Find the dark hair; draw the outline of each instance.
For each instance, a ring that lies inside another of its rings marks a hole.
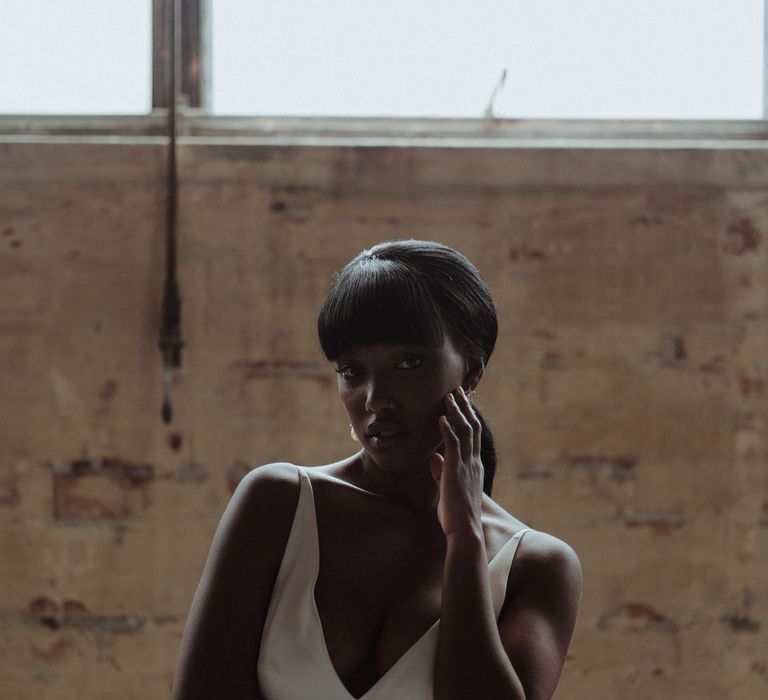
[[[352,347],[376,344],[415,344],[440,347],[448,335],[466,356],[487,364],[494,348],[497,335],[497,317],[490,293],[475,266],[461,253],[438,242],[417,240],[396,240],[381,243],[361,252],[337,273],[319,315],[318,328],[320,344],[327,358],[332,361]],[[494,441],[487,423],[475,408],[482,427],[481,456],[485,473],[483,490],[490,495],[496,464]]]

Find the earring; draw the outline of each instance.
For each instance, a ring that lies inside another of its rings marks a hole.
[[[359,439],[354,430],[354,429],[351,424],[349,424],[350,432],[351,439],[356,442],[359,442]]]

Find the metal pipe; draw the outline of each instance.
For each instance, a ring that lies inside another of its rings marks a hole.
[[[165,246],[165,277],[163,291],[162,315],[159,344],[162,353],[164,370],[162,418],[166,424],[171,422],[173,414],[171,398],[172,378],[172,369],[180,366],[183,343],[180,334],[181,304],[177,280],[177,223],[178,201],[177,152],[177,97],[179,80],[180,16],[180,0],[167,0],[168,57],[167,64],[168,79],[166,83],[168,87],[167,109],[168,148],[166,190]]]

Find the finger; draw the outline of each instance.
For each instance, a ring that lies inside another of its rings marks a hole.
[[[459,405],[454,392],[448,394],[448,406],[447,417],[453,430],[459,438],[461,447],[460,451],[462,460],[467,461],[471,458],[474,444],[474,440],[472,427],[466,418]]]
[[[472,427],[473,431],[473,445],[475,453],[479,455],[481,446],[482,425],[463,387],[459,386],[459,394],[460,400],[459,404],[463,411],[466,418]]]
[[[442,473],[444,462],[442,455],[436,453],[432,453],[430,460],[430,470],[434,480],[439,485]]]
[[[462,386],[458,386],[456,391],[457,399],[457,403],[464,416],[475,430],[481,427],[473,406],[470,401],[468,396]]]
[[[439,420],[439,425],[443,439],[445,451],[444,460],[444,464],[452,465],[455,468],[460,457],[460,442],[458,437],[451,426],[446,416],[442,415]]]

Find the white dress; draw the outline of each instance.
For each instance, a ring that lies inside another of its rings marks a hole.
[[[310,479],[305,470],[299,468],[300,494],[291,530],[275,584],[263,631],[257,667],[259,684],[266,700],[356,700],[337,675],[328,652],[314,595],[319,569],[319,548],[314,496]],[[433,667],[439,624],[438,619],[359,700],[433,700]],[[500,550],[489,564],[492,599],[497,620],[504,602],[509,571],[520,539],[529,527],[515,534]]]

